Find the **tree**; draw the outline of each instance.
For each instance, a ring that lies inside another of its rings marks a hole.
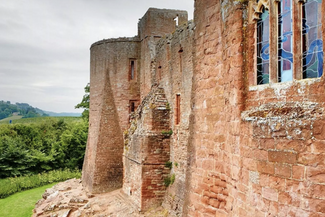
[[[82,112],[82,118],[88,122],[89,122],[89,101],[90,97],[89,99],[90,87],[90,83],[88,83],[84,89],[85,89],[85,93],[81,102],[74,107],[77,108],[82,108],[86,109]]]

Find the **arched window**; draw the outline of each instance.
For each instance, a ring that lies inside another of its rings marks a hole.
[[[278,5],[278,62],[278,82],[291,81],[293,78],[293,42],[292,38],[293,34],[292,27],[292,0],[281,0]]]
[[[303,5],[302,19],[303,29],[302,27],[303,41],[303,78],[313,78],[322,76],[323,70],[323,54],[322,27],[322,20],[321,22],[322,12],[321,10],[322,6],[322,0],[307,0]]]
[[[269,12],[263,8],[262,13],[261,13],[258,21],[257,22],[257,84],[265,84],[269,83]]]

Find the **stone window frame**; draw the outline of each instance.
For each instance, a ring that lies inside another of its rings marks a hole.
[[[257,86],[269,85],[273,83],[283,83],[278,81],[278,4],[280,4],[281,0],[260,0],[258,1],[254,0],[249,2],[248,9],[249,7],[248,16],[248,24],[246,37],[252,36],[252,39],[247,39],[248,43],[247,48],[247,60],[254,58],[254,63],[247,63],[247,70],[255,73],[249,73],[248,78],[249,86]],[[269,84],[264,84],[258,85],[257,82],[257,33],[257,23],[263,10],[263,7],[269,11],[269,32],[270,36],[269,41],[270,46],[269,51],[270,58],[269,61]],[[302,52],[303,48],[302,25],[302,7],[306,0],[292,0],[292,18],[293,40],[294,41],[292,49],[293,49],[293,70],[292,81],[287,81],[291,82],[295,80],[303,80],[303,63]],[[322,20],[325,20],[325,3],[324,0],[322,2]],[[322,38],[324,42],[325,36],[325,22],[322,26]],[[325,62],[323,59],[323,68],[325,68]],[[325,52],[324,46],[323,42],[323,51]],[[318,78],[309,78],[313,80]]]

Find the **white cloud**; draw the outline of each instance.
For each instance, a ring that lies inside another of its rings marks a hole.
[[[137,23],[149,7],[177,9],[182,9],[190,11],[189,17],[192,18],[194,0],[136,0],[96,0],[92,1],[82,0],[57,0],[53,1],[47,0],[14,0],[14,1],[0,1],[0,100],[6,100],[16,102],[24,102],[45,110],[60,112],[73,112],[76,104],[80,102],[84,93],[84,87],[89,81],[89,48],[92,43],[105,38],[113,38],[127,36],[133,36],[137,34]]]

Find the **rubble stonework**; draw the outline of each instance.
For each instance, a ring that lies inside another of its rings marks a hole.
[[[94,193],[105,192],[120,188],[133,205],[142,211],[162,205],[169,216],[241,216],[303,216],[318,217],[325,216],[325,119],[324,115],[325,99],[324,77],[309,79],[297,79],[289,82],[254,85],[255,32],[256,24],[251,19],[253,1],[236,1],[195,0],[194,21],[187,22],[187,13],[183,11],[150,8],[139,22],[139,35],[133,38],[110,39],[97,42],[91,46],[90,115],[89,135],[84,163],[82,183],[87,190]],[[173,20],[178,17],[178,27]],[[294,53],[296,59],[300,54]],[[321,8],[325,10],[325,2]]]

